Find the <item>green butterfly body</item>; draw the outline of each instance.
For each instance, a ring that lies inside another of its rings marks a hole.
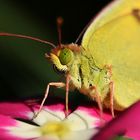
[[[101,69],[99,68],[95,65],[93,57],[89,55],[88,56],[86,51],[85,53],[85,50],[81,48],[82,49],[78,52],[74,52],[74,60],[73,58],[70,65],[68,65],[68,66],[70,77],[71,77],[70,84],[73,88],[74,85],[77,89],[89,92],[85,94],[89,95],[88,94],[90,95],[90,87],[99,85],[97,86],[101,87],[99,89],[100,94],[102,90],[102,93],[105,88],[106,90],[106,87],[108,84],[110,80],[110,76],[109,72],[107,68]],[[76,44],[75,46],[77,46]]]
[[[104,102],[105,98],[107,98],[109,91],[110,93],[110,89],[109,85],[111,81],[111,74],[110,69],[109,67],[105,65],[102,69],[96,66],[93,56],[84,49],[83,48],[82,46],[78,46],[77,44],[71,44],[67,45],[61,45],[60,47],[53,50],[49,57],[50,57],[51,60],[55,65],[59,71],[65,71],[65,75],[67,78],[68,74],[70,79],[69,81],[69,85],[70,89],[77,89],[82,93],[90,97],[94,100],[95,99],[98,103],[100,107],[101,102]],[[98,100],[99,96],[101,101],[98,101],[99,99]]]

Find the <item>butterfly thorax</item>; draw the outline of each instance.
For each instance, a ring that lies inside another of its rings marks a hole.
[[[71,89],[76,88],[81,92],[84,94],[91,96],[95,96],[94,95],[95,90],[92,89],[96,88],[97,91],[104,96],[101,96],[104,98],[105,94],[106,96],[109,90],[109,86],[111,75],[109,70],[108,67],[105,66],[103,69],[99,68],[95,65],[94,58],[90,55],[88,55],[86,51],[81,47],[76,44],[70,44],[66,45],[62,45],[52,50],[49,57],[52,62],[59,71],[63,71],[65,74],[66,77],[69,73],[70,79],[70,87]]]

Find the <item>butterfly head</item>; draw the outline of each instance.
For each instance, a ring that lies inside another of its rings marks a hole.
[[[65,72],[65,73],[69,71],[70,66],[73,62],[75,57],[75,53],[80,51],[80,48],[75,44],[70,44],[66,45],[62,45],[57,47],[53,49],[49,55],[47,54],[44,55],[48,58],[49,58],[49,60],[53,63],[55,68],[59,71],[61,72]]]

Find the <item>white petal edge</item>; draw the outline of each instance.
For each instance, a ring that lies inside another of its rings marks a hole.
[[[88,129],[90,130],[80,131],[71,131],[69,134],[62,138],[60,138],[56,136],[45,136],[47,137],[43,136],[39,138],[34,139],[37,140],[90,140],[92,136],[93,137],[98,131],[94,129]]]
[[[69,134],[71,135],[69,135],[63,139],[61,140],[90,140],[92,136],[96,134],[98,131],[97,129],[87,129],[89,130],[78,131],[74,131]]]
[[[17,125],[16,126],[4,127],[4,129],[8,130],[10,135],[16,136],[22,138],[33,138],[40,137],[42,135],[40,131],[39,132],[39,128],[40,127],[29,124],[19,121],[17,121]]]
[[[64,121],[68,121],[66,122],[70,123],[71,130],[74,131],[85,130],[95,128],[97,127],[97,123],[100,122],[100,118],[98,118],[94,116],[89,115],[89,114],[84,111],[80,110],[76,110],[76,111],[69,115],[68,118]]]
[[[45,108],[44,110],[43,108],[36,118],[34,118],[33,122],[37,123],[39,125],[43,125],[49,121],[62,121],[65,117],[65,116],[64,112],[60,111],[53,111]],[[30,118],[33,118],[34,113],[30,112],[29,115]],[[37,110],[34,112],[37,113]]]

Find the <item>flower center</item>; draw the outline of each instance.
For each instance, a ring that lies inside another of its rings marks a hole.
[[[67,122],[62,122],[50,121],[52,122],[48,122],[41,127],[41,131],[43,135],[50,135],[48,134],[53,135],[57,135],[58,137],[62,137],[67,134],[70,130],[69,126],[67,126],[69,125],[65,123]]]

